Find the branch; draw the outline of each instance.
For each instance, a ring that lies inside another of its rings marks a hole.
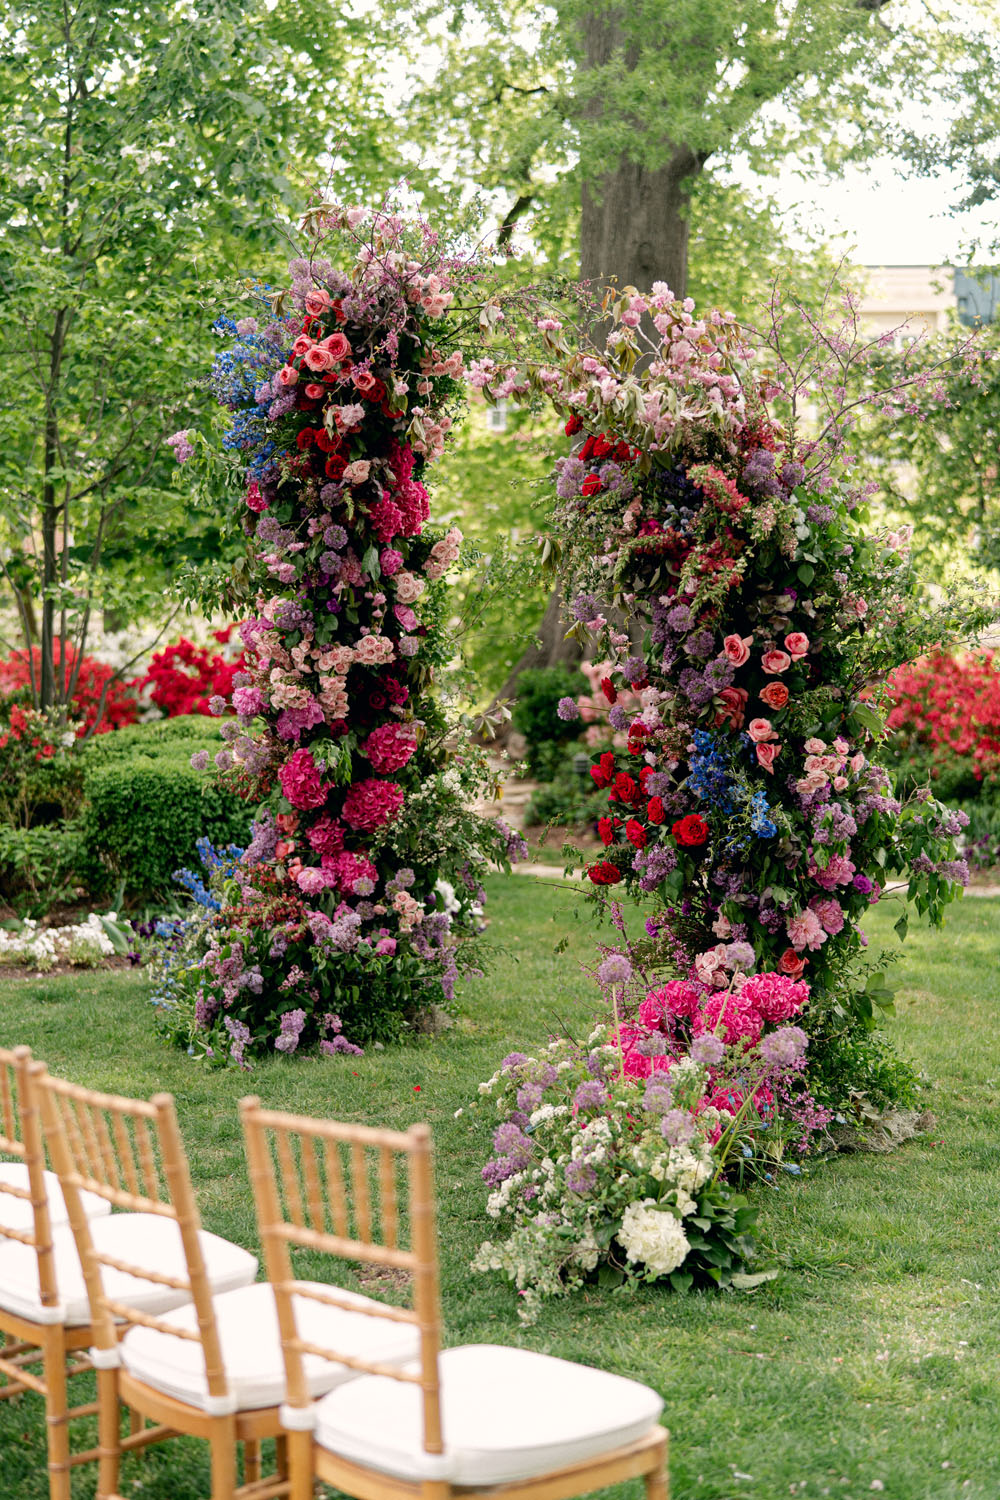
[[[500,226],[497,237],[497,247],[503,249],[509,249],[512,235],[517,220],[526,212],[533,202],[534,193],[530,192],[526,194],[520,194],[513,202]]]

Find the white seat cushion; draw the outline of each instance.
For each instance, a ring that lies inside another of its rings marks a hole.
[[[396,1477],[417,1480],[449,1480],[452,1484],[476,1487],[513,1482],[556,1470],[612,1450],[644,1436],[657,1423],[664,1403],[655,1392],[637,1382],[585,1366],[516,1348],[476,1345],[446,1350],[440,1357],[442,1420],[445,1454],[429,1455],[423,1449],[421,1388],[380,1376],[364,1376],[331,1391],[316,1406],[316,1440],[335,1454]]]
[[[215,1298],[215,1311],[229,1387],[239,1410],[253,1410],[281,1404],[285,1398],[285,1373],[273,1291],[269,1283],[257,1283]],[[303,1297],[296,1299],[296,1319],[310,1341],[348,1355],[394,1365],[412,1361],[418,1353],[418,1334],[414,1325],[332,1308]],[[202,1408],[208,1395],[201,1344],[138,1326],[127,1333],[121,1345],[123,1363],[133,1376],[163,1393]],[[310,1394],[318,1396],[356,1375],[348,1366],[306,1354],[304,1362]],[[170,1313],[165,1322],[196,1331],[196,1312],[191,1304]],[[338,1288],[303,1283],[339,1297],[359,1307],[378,1305],[370,1299]]]
[[[34,1232],[33,1214],[30,1202],[0,1191],[0,1226],[11,1228],[24,1232]],[[51,1227],[68,1222],[68,1214],[59,1180],[55,1174],[46,1170],[44,1175]],[[27,1166],[23,1163],[0,1162],[0,1182],[27,1190],[30,1188]],[[111,1204],[96,1194],[84,1192],[80,1195],[87,1218],[100,1217],[111,1213]]]
[[[58,1309],[43,1309],[40,1299],[36,1250],[13,1241],[0,1242],[0,1307],[29,1320],[44,1323],[64,1322],[70,1326],[86,1326],[91,1318],[82,1271],[70,1227],[61,1226],[53,1231],[54,1266],[59,1298]],[[95,1248],[130,1264],[181,1278],[187,1275],[179,1229],[175,1221],[150,1213],[115,1214],[92,1221],[90,1228]],[[200,1237],[209,1280],[216,1294],[252,1283],[257,1273],[257,1259],[250,1253],[220,1237],[201,1230]],[[107,1294],[152,1315],[168,1311],[190,1300],[186,1293],[104,1267],[104,1284]]]

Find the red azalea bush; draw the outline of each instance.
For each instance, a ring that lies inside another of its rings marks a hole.
[[[210,698],[221,697],[228,701],[232,694],[234,676],[244,668],[243,653],[231,661],[183,638],[153,655],[149,671],[134,684],[140,689],[151,686],[150,698],[166,717],[195,714],[210,715]],[[234,626],[212,633],[220,646],[229,643]]]
[[[1000,675],[994,651],[956,656],[937,650],[914,663],[898,668],[889,679],[888,690],[892,705],[886,722],[895,735],[891,743],[898,773],[913,780],[933,779],[943,796],[977,796],[985,783],[996,785],[1000,768]]]
[[[138,705],[130,685],[115,679],[113,667],[85,654],[80,661],[75,685],[72,690],[70,717],[77,721],[76,734],[81,738],[96,724],[93,733],[102,734],[135,722],[138,715]],[[26,649],[16,650],[0,663],[0,699],[20,694],[31,687],[33,670],[35,683],[41,680],[41,653],[39,647],[33,646],[30,655]],[[62,665],[64,691],[70,687],[77,660],[77,652],[70,642],[66,643],[64,656],[58,640],[54,644],[54,656],[57,673]]]

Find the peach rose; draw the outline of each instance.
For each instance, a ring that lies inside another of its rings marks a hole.
[[[758,764],[769,773],[773,775],[773,761],[780,752],[781,744],[773,742],[757,743],[756,752]]]
[[[789,697],[788,688],[782,683],[776,681],[768,684],[760,693],[760,698],[770,709],[779,710],[787,704]]]
[[[753,640],[753,635],[743,638],[733,633],[725,638],[723,644],[723,656],[735,667],[743,666],[749,658],[750,654],[749,647]]]
[[[805,656],[810,648],[809,638],[803,632],[795,632],[786,636],[784,642],[786,648],[794,662],[799,660]]]
[[[807,754],[812,755],[821,755],[826,749],[826,745],[824,741],[813,736],[805,742],[804,748]]]
[[[806,776],[796,781],[796,789],[803,796],[810,795],[827,784],[827,778],[824,772],[814,770],[809,772]]]
[[[778,964],[779,971],[790,976],[794,980],[800,979],[804,971],[808,961],[806,957],[796,952],[793,948],[789,948],[782,954]]]
[[[313,345],[313,340],[306,334],[300,334],[293,343],[292,350],[292,354],[297,357],[302,357]]]
[[[299,379],[299,372],[294,366],[286,365],[278,372],[277,380],[284,386],[291,386],[296,384]]]
[[[757,718],[750,721],[747,731],[752,741],[758,745],[765,742],[777,739],[777,735],[768,719]]]
[[[311,383],[305,386],[304,391],[305,396],[312,400],[317,400],[322,399],[325,394],[325,387],[316,383]]]
[[[843,776],[835,776],[833,779],[833,786],[834,790],[839,792],[844,790],[848,785],[848,778]]]
[[[725,707],[716,714],[715,727],[720,727],[728,721],[730,727],[735,730],[741,729],[744,722],[745,710],[749,695],[746,689],[727,687],[720,690],[718,696]]]
[[[329,335],[322,341],[322,345],[329,353],[333,361],[341,362],[351,355],[351,347],[345,335],[338,331]]]
[[[325,289],[315,289],[307,294],[305,298],[305,311],[312,316],[318,316],[331,305],[331,297]]]
[[[370,471],[370,460],[356,460],[347,466],[342,477],[350,485],[359,485],[367,481]]]
[[[770,675],[780,674],[788,669],[791,664],[791,658],[786,652],[776,649],[772,649],[763,654],[761,663],[763,671]]]

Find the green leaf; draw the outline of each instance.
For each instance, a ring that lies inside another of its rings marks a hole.
[[[853,707],[850,719],[859,724],[876,738],[881,738],[886,733],[886,726],[881,717],[869,706],[863,703],[858,703]]]
[[[897,920],[894,924],[894,928],[901,941],[905,941],[908,931],[908,915],[905,911]]]
[[[753,1290],[759,1286],[777,1278],[780,1273],[778,1268],[770,1268],[763,1271],[753,1273],[739,1272],[733,1273],[729,1284],[738,1290],[745,1291]]]
[[[694,1277],[691,1272],[680,1270],[676,1270],[670,1273],[669,1279],[671,1284],[676,1291],[683,1293],[688,1292],[693,1284]]]
[[[812,583],[815,577],[815,569],[810,563],[802,563],[797,570],[797,577],[803,584],[808,585]]]

